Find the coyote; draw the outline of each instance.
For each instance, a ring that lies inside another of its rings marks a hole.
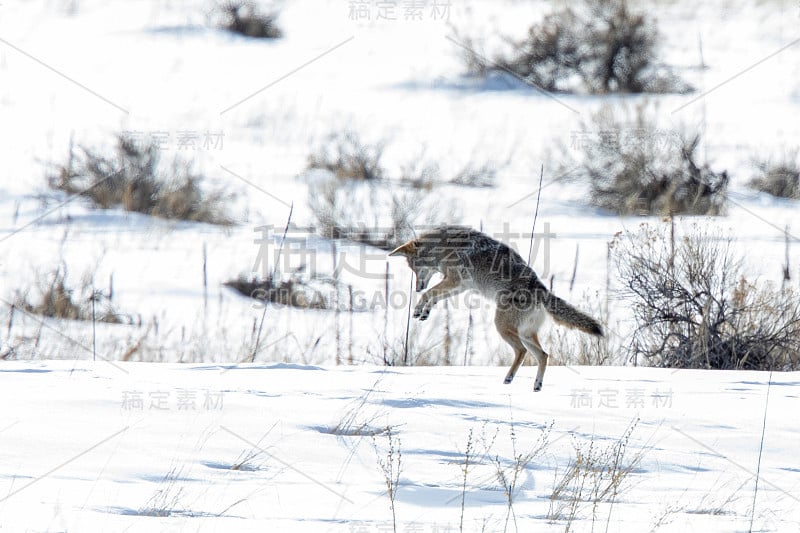
[[[441,226],[401,245],[388,254],[405,256],[416,277],[416,292],[422,292],[437,271],[445,276],[439,283],[423,294],[413,313],[414,318],[426,321],[433,307],[438,301],[472,288],[496,303],[495,326],[500,335],[514,350],[515,358],[504,380],[505,385],[511,383],[526,354],[526,349],[537,357],[538,369],[534,384],[534,391],[541,391],[548,355],[542,348],[537,335],[548,312],[557,323],[598,336],[603,336],[602,327],[596,320],[576,309],[550,292],[518,253],[506,245],[480,232],[461,226]]]

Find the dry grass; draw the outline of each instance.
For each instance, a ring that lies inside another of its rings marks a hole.
[[[94,290],[91,276],[85,275],[79,287],[70,287],[67,283],[67,268],[62,266],[47,275],[40,281],[35,291],[39,293],[38,299],[29,300],[30,290],[17,294],[15,305],[24,311],[44,317],[71,320],[90,321],[94,318],[99,322],[116,324],[133,322],[130,317],[126,317],[115,311],[109,299],[103,292]],[[93,300],[95,309],[93,314],[92,306]]]
[[[497,173],[505,167],[494,161],[486,161],[482,163],[477,163],[471,160],[454,175],[450,183],[458,185],[483,188],[488,187],[493,187],[495,184]]]
[[[598,504],[604,502],[613,504],[626,488],[631,475],[644,457],[644,449],[640,449],[631,455],[629,447],[632,435],[638,424],[638,419],[633,419],[620,438],[603,447],[593,437],[588,443],[573,440],[575,457],[556,480],[550,499],[551,503],[548,518],[552,520],[566,520],[568,532],[573,521],[577,519],[584,508],[591,505],[593,522],[597,518]]]
[[[374,449],[376,454],[377,464],[380,471],[383,476],[392,515],[392,524],[394,533],[397,533],[397,521],[395,504],[397,491],[399,487],[399,480],[402,470],[402,458],[401,441],[392,426],[387,425],[386,430],[380,433],[387,439],[387,449],[384,457],[379,450],[377,436],[372,436]]]
[[[344,437],[362,437],[366,436],[373,437],[385,434],[392,431],[396,432],[396,428],[388,425],[380,425],[375,422],[379,418],[385,416],[384,410],[374,409],[370,400],[371,396],[375,392],[382,380],[382,375],[373,384],[370,388],[365,390],[363,394],[348,404],[339,421],[333,426],[320,428],[322,432]]]
[[[356,132],[351,130],[347,130],[342,132],[330,134],[320,146],[308,158],[308,169],[324,169],[333,173],[337,178],[351,180],[379,180],[384,177],[385,171],[381,163],[385,143],[381,142],[370,144],[364,143]]]
[[[414,188],[426,190],[432,190],[440,178],[440,171],[438,163],[430,160],[426,157],[424,148],[419,155],[413,158],[401,166],[401,172],[400,181]]]
[[[619,357],[620,351],[618,344],[607,325],[607,316],[603,304],[598,293],[591,297],[585,293],[578,307],[587,311],[592,317],[597,317],[600,323],[604,325],[606,333],[603,337],[579,334],[567,328],[557,327],[550,328],[543,344],[550,355],[550,365],[584,365],[597,366],[619,364],[623,364]],[[568,296],[566,300],[572,300]]]
[[[257,471],[265,468],[264,463],[267,460],[262,457],[266,454],[261,444],[264,440],[278,424],[277,420],[255,444],[253,447],[243,450],[231,465],[229,470],[242,471]]]
[[[142,516],[157,517],[167,517],[187,514],[187,510],[183,504],[185,497],[184,487],[180,484],[185,480],[185,466],[173,466],[164,476],[159,483],[159,487],[141,509],[140,507],[137,514]]]
[[[232,195],[219,191],[207,192],[203,186],[204,177],[193,173],[189,164],[176,158],[167,169],[161,167],[158,143],[152,142],[139,143],[124,135],[117,135],[115,148],[109,157],[99,151],[81,146],[76,154],[71,146],[67,163],[57,167],[57,173],[48,178],[49,187],[71,195],[79,195],[90,200],[94,206],[103,209],[121,207],[126,210],[169,219],[199,222],[222,225],[231,225],[232,221],[225,211],[224,204]]]
[[[518,452],[517,437],[512,418],[509,423],[509,428],[512,456],[510,461],[505,461],[495,454],[494,461],[496,479],[505,496],[507,507],[503,532],[507,530],[509,521],[512,517],[517,531],[517,522],[514,510],[514,504],[518,490],[518,486],[521,476],[532,462],[545,452],[548,446],[550,436],[554,422],[542,428],[539,438],[526,452]]]
[[[755,189],[781,198],[800,199],[800,164],[797,150],[792,153],[784,155],[780,160],[759,160],[754,163],[758,174],[750,181],[750,186]]]

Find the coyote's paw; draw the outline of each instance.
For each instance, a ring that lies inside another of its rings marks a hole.
[[[424,302],[420,302],[415,308],[412,316],[419,319],[421,321],[427,320],[429,316],[430,312],[430,307],[426,306]]]

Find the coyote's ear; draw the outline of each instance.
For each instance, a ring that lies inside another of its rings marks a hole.
[[[388,255],[391,256],[399,255],[410,256],[417,254],[417,246],[415,240],[411,240],[391,251]]]

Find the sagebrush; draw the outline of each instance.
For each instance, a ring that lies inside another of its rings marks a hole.
[[[691,88],[658,61],[659,37],[655,20],[645,12],[632,8],[626,0],[583,0],[548,14],[539,22],[532,25],[523,39],[505,38],[512,44],[511,51],[499,54],[491,61],[476,53],[466,54],[466,65],[470,73],[480,75],[493,71],[509,71],[518,77],[543,90],[557,92],[573,92],[584,91],[595,94],[614,93],[652,93],[687,92]],[[468,48],[474,46],[474,41],[467,39]]]
[[[690,133],[684,130],[659,128],[653,113],[645,103],[632,110],[604,107],[577,131],[573,133],[572,144],[562,168],[570,177],[589,182],[590,188],[590,200],[593,205],[623,215],[663,215],[676,214],[699,215],[719,215],[725,212],[729,179],[727,171],[714,170],[706,163],[700,163],[698,153],[701,137],[698,132]]]
[[[283,36],[283,31],[278,27],[277,20],[280,11],[274,6],[270,6],[267,10],[263,10],[259,5],[251,1],[241,0],[229,0],[216,6],[213,14],[217,25],[223,29],[247,37],[269,39],[275,39]]]
[[[358,133],[352,130],[345,130],[340,132],[329,134],[323,142],[308,157],[308,169],[326,169],[340,179],[363,180],[379,180],[384,177],[385,171],[381,162],[386,142],[365,143]]]
[[[125,210],[170,219],[228,225],[234,222],[227,213],[225,205],[233,196],[221,190],[210,191],[203,185],[207,178],[193,172],[188,162],[175,157],[170,165],[161,165],[159,144],[154,140],[140,142],[124,134],[118,134],[116,138],[116,145],[107,156],[108,150],[81,147],[76,151],[71,145],[67,162],[57,166],[57,173],[48,177],[49,186],[55,190],[89,199],[94,206],[103,209],[121,207]]]
[[[741,259],[734,254],[731,239],[696,227],[681,237],[673,237],[675,231],[667,225],[652,226],[644,225],[637,231],[619,235],[613,243],[613,253],[621,286],[620,296],[633,312],[636,327],[631,342],[632,357],[641,358],[657,366],[675,368],[772,370],[798,370],[800,366],[800,296],[796,288],[786,285],[778,287],[770,283],[753,283],[741,273]]]

